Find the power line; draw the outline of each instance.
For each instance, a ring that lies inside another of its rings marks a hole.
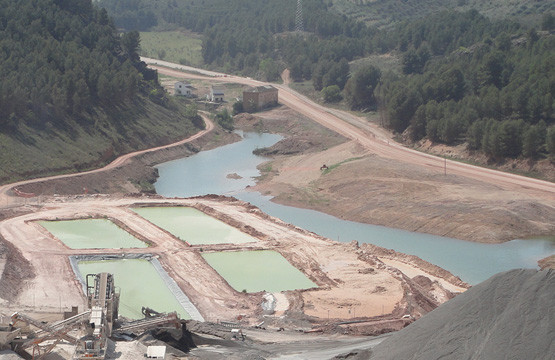
[[[302,0],[297,0],[296,20],[295,26],[295,30],[298,32],[303,32],[304,30],[303,20],[302,7]]]

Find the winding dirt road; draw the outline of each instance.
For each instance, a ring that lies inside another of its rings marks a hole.
[[[422,166],[438,172],[463,176],[495,185],[503,189],[527,194],[535,198],[555,200],[555,184],[550,182],[481,167],[450,160],[424,153],[405,147],[391,139],[388,133],[376,125],[369,123],[366,119],[354,116],[348,112],[329,109],[316,103],[286,86],[271,84],[279,89],[279,102],[326,127],[362,145],[369,151],[379,156],[403,162]],[[238,83],[250,86],[258,86],[268,84],[257,80],[208,71],[154,59],[141,58],[160,73],[180,78],[209,80],[219,82]]]
[[[58,175],[48,177],[26,180],[0,186],[0,209],[2,205],[7,203],[7,197],[9,197],[8,191],[17,187],[35,182],[58,179],[84,175],[110,170],[123,165],[129,161],[133,157],[147,153],[178,146],[195,140],[214,130],[214,123],[205,115],[201,114],[202,117],[206,125],[205,129],[187,138],[174,143],[157,147],[134,152],[123,155],[119,157],[104,167],[84,172]]]

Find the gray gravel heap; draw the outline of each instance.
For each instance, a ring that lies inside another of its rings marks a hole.
[[[486,360],[507,359],[555,360],[555,270],[538,271],[531,269],[524,270],[518,269],[498,274],[470,289],[439,307],[414,323],[385,340],[372,350],[371,360],[393,359],[414,360],[482,359]]]

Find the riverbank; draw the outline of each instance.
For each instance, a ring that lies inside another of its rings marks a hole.
[[[238,117],[237,126],[245,130],[255,130],[260,129],[281,134],[287,138],[268,149],[261,149],[260,153],[271,156],[272,160],[260,166],[262,174],[256,186],[251,189],[274,197],[273,201],[285,205],[316,210],[347,220],[372,224],[484,243],[498,243],[510,240],[535,236],[552,236],[555,232],[555,196],[538,196],[506,190],[502,187],[449,173],[449,167],[440,172],[424,167],[381,157],[366,150],[354,141],[350,141],[332,132],[327,133],[318,128],[312,121],[282,106],[266,113]]]
[[[537,196],[505,190],[501,187],[451,174],[448,167],[440,172],[424,167],[377,156],[359,145],[284,106],[255,115],[243,114],[236,117],[236,127],[241,130],[278,133],[286,138],[269,148],[257,150],[262,155],[268,156],[272,159],[259,167],[262,174],[252,189],[274,197],[273,201],[285,205],[316,210],[347,220],[485,243],[498,243],[514,239],[555,234],[555,196]],[[187,144],[146,154],[132,159],[130,163],[107,172],[23,185],[20,190],[38,195],[94,193],[126,194],[154,191],[152,184],[157,178],[156,164],[187,156],[239,140],[236,134],[217,128],[211,133]]]

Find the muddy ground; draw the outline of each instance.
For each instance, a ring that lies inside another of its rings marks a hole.
[[[343,219],[478,242],[497,243],[519,238],[555,234],[555,196],[536,197],[525,194],[505,190],[500,187],[460,176],[451,175],[448,168],[439,173],[425,168],[383,158],[368,152],[355,142],[351,142],[330,131],[310,125],[311,121],[283,108],[253,116],[239,116],[238,125],[247,129],[263,129],[289,136],[275,145],[259,152],[273,157],[271,162],[261,165],[263,175],[254,190],[273,195],[276,202],[287,205],[318,210]],[[548,175],[550,166],[555,174],[554,165],[542,164]]]

